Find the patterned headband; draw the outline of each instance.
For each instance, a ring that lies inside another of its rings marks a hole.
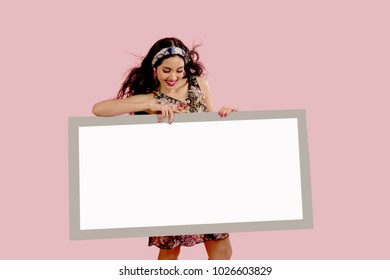
[[[157,61],[158,60],[163,57],[165,56],[172,55],[178,55],[182,56],[186,64],[188,61],[188,57],[186,51],[178,47],[169,47],[161,50],[155,55],[152,61],[152,67],[154,66]]]

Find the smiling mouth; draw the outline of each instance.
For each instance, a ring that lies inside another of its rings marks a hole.
[[[167,80],[166,83],[171,87],[176,86],[174,85],[178,82],[177,81],[173,81]]]

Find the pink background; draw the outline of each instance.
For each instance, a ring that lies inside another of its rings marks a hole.
[[[94,102],[115,96],[126,70],[138,62],[129,52],[143,56],[155,41],[166,36],[177,36],[190,46],[194,40],[204,44],[198,50],[209,73],[208,77],[216,109],[229,103],[243,110],[306,109],[307,114],[314,222],[315,229],[243,233],[232,233],[233,259],[390,259],[390,234],[389,213],[390,181],[389,177],[390,155],[389,108],[390,78],[389,1],[383,1],[185,1],[174,2],[154,1],[41,1],[2,1],[0,5],[1,50],[0,54],[1,132],[0,259],[155,259],[158,249],[147,247],[147,238],[132,238],[80,241],[69,241],[67,120],[69,116],[90,116]],[[203,245],[182,249],[182,259],[206,259]]]

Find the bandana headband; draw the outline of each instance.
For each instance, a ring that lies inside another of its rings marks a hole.
[[[157,61],[158,60],[163,57],[165,56],[172,55],[178,55],[182,56],[186,64],[188,61],[188,59],[186,51],[178,47],[169,47],[161,50],[155,55],[152,61],[152,67],[154,66]]]

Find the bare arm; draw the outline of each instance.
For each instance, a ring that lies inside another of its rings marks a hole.
[[[124,99],[111,99],[102,101],[95,104],[92,109],[92,113],[97,116],[115,116],[133,112],[146,111],[151,110],[152,104],[156,104],[153,93],[145,94],[132,96]]]
[[[197,81],[203,94],[205,95],[205,100],[206,106],[209,112],[213,112],[214,111],[212,102],[211,97],[209,85],[207,80],[203,77],[197,77]]]
[[[92,111],[96,116],[105,116],[103,117],[115,116],[129,113],[133,112],[137,112],[144,111],[150,114],[162,113],[158,118],[160,122],[168,118],[171,124],[174,118],[174,113],[180,113],[179,109],[175,106],[166,105],[158,104],[155,98],[153,93],[144,94],[132,96],[124,99],[115,99],[105,100],[97,103],[93,106]]]
[[[205,102],[209,112],[213,112],[213,105],[212,103],[210,89],[207,80],[203,77],[198,77],[197,80],[202,92],[205,96]],[[238,108],[234,108],[229,106],[225,106],[221,108],[218,113],[222,117],[229,115],[231,112],[235,112],[238,111]]]

